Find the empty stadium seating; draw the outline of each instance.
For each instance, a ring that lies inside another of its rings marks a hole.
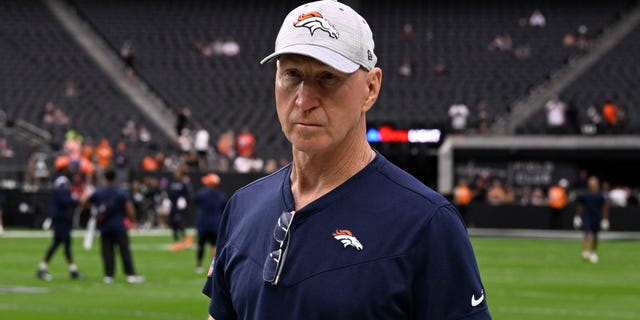
[[[616,132],[621,133],[628,133],[635,134],[640,133],[640,117],[637,106],[640,100],[640,65],[637,61],[640,56],[640,26],[638,26],[586,72],[560,94],[560,100],[574,103],[578,109],[580,123],[586,123],[590,122],[587,118],[586,111],[589,106],[594,105],[600,110],[607,100],[614,102],[620,107],[625,108],[627,120]],[[546,119],[545,111],[543,110],[532,116],[530,121],[519,129],[520,132],[529,133],[545,133]]]
[[[0,106],[6,113],[9,120],[23,119],[33,124],[42,124],[42,112],[46,103],[50,101],[63,110],[69,117],[71,122],[69,127],[96,141],[104,136],[114,141],[119,137],[121,129],[128,119],[146,123],[158,141],[164,140],[160,131],[156,129],[110,81],[101,70],[81,48],[40,1],[25,1],[9,0],[0,2],[0,58],[3,62],[0,66],[0,87],[3,88],[0,97]],[[77,89],[77,97],[65,97],[65,83],[70,80],[74,82]]]
[[[597,37],[604,27],[614,22],[635,1],[621,0],[592,2],[570,1],[451,1],[354,1],[356,7],[369,21],[374,32],[379,65],[384,71],[383,89],[379,101],[368,117],[371,124],[390,123],[398,126],[448,127],[447,110],[452,103],[469,104],[473,121],[477,105],[485,102],[493,116],[506,112],[512,102],[546,79],[552,71],[564,65],[568,58],[580,53],[575,49],[562,47],[562,37],[582,25],[588,26],[590,38]],[[257,153],[264,158],[288,156],[289,148],[280,131],[273,105],[273,65],[261,66],[257,62],[272,50],[277,31],[285,14],[302,1],[271,2],[254,0],[239,0],[231,2],[192,0],[178,1],[68,0],[116,52],[126,40],[131,40],[135,49],[134,69],[172,108],[191,107],[194,121],[202,123],[215,140],[224,130],[248,127],[257,137]],[[129,118],[147,123],[157,140],[166,141],[165,137],[114,87],[40,2],[9,0],[0,3],[0,57],[5,62],[0,68],[4,76],[0,82],[5,92],[0,97],[0,106],[13,118],[23,118],[33,123],[40,123],[39,113],[47,101],[54,101],[72,117],[73,127],[94,138],[106,136],[114,139]],[[639,69],[623,67],[626,61],[634,61],[637,51],[638,30],[632,39],[601,62],[563,94],[582,104],[616,93],[624,102],[638,101],[636,90]],[[232,57],[221,56],[207,57],[193,49],[196,41],[210,42],[218,38],[232,38],[240,44],[240,54]],[[497,34],[511,35],[514,47],[529,46],[532,57],[523,60],[515,57],[512,51],[490,51],[487,47]],[[537,8],[546,16],[547,27],[533,28],[520,25]],[[64,82],[71,79],[78,85],[79,97],[64,98]],[[406,57],[411,61],[412,75],[406,78],[398,74],[398,68]],[[403,38],[402,34],[405,24],[412,25],[413,39]],[[432,70],[439,61],[447,65],[445,74],[437,74]],[[602,77],[626,81],[626,87],[616,86],[617,81],[604,83]],[[612,70],[620,70],[614,76],[608,72]]]

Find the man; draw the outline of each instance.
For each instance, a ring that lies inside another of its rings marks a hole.
[[[609,230],[609,205],[608,201],[600,189],[598,177],[592,176],[587,180],[588,191],[579,196],[577,200],[578,204],[573,222],[576,229],[580,228],[583,230],[582,251],[582,256],[584,260],[593,263],[598,263],[597,247],[598,243],[598,234],[600,230]]]
[[[215,252],[215,248],[219,225],[221,217],[226,201],[226,196],[220,191],[217,188],[220,182],[220,177],[213,172],[202,177],[201,181],[203,186],[197,193],[194,200],[197,207],[197,224],[196,222],[198,237],[197,248],[196,273],[202,273],[202,262],[204,255],[204,248],[207,242],[211,245],[212,256]]]
[[[473,198],[473,194],[466,181],[467,180],[461,180],[460,182],[454,189],[453,199],[457,209],[461,215],[466,226],[469,226],[468,216],[467,218],[468,207],[471,202]]]
[[[71,173],[69,169],[70,162],[69,158],[61,157],[56,160],[54,165],[59,175],[54,180],[49,215],[54,230],[53,235],[53,240],[46,252],[44,258],[40,263],[36,275],[39,278],[46,281],[50,281],[54,278],[48,271],[48,265],[59,245],[64,244],[64,249],[65,257],[67,261],[71,279],[77,280],[81,278],[77,266],[74,262],[72,252],[72,241],[71,234],[73,217],[75,208],[78,203],[78,198],[77,194],[72,194],[71,189],[71,183],[69,179]]]
[[[177,168],[174,173],[174,180],[169,184],[168,197],[171,202],[171,209],[169,215],[169,224],[172,229],[174,242],[172,246],[172,250],[177,251],[191,245],[192,239],[185,234],[184,217],[187,213],[189,194],[189,188],[186,181],[187,178],[184,176],[181,168]]]
[[[562,229],[562,214],[565,208],[568,201],[567,189],[568,185],[568,180],[563,178],[559,180],[558,184],[551,187],[548,191],[548,200],[549,206],[551,210],[551,214],[549,228],[552,229]]]
[[[98,208],[98,212],[97,219],[101,237],[101,252],[104,270],[104,282],[107,284],[112,284],[115,272],[115,257],[114,248],[117,246],[123,262],[127,283],[139,283],[143,282],[143,278],[135,273],[133,260],[131,254],[128,235],[124,220],[126,215],[131,222],[135,222],[135,214],[133,205],[127,192],[116,187],[116,173],[111,169],[107,169],[104,174],[106,185],[99,188],[92,194],[88,198],[83,200],[83,203],[90,203]]]
[[[366,113],[378,98],[383,72],[377,67],[371,30],[364,19],[349,7],[335,1],[318,1],[295,8],[285,19],[276,41],[276,51],[262,62],[277,60],[275,83],[276,109],[283,132],[292,145],[293,162],[282,169],[239,190],[228,202],[220,226],[217,253],[203,292],[212,298],[208,311],[215,320],[245,319],[490,319],[485,295],[471,246],[462,220],[450,203],[371,149],[366,139]]]
[[[452,104],[448,111],[448,114],[451,119],[451,127],[454,133],[463,134],[466,129],[467,124],[467,120],[469,113],[468,107],[464,104]]]

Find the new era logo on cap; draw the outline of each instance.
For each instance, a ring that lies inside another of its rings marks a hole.
[[[366,21],[350,7],[336,1],[324,0],[305,4],[291,11],[284,20],[277,37],[274,52],[262,60],[261,63],[271,62],[284,54],[298,54],[313,58],[341,72],[352,73],[361,67],[367,70],[374,68],[377,61],[374,51],[374,43],[372,33]]]

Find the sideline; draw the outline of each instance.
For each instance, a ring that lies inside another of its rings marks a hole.
[[[554,230],[532,229],[503,229],[481,228],[469,228],[468,230],[470,237],[489,237],[512,238],[554,239],[578,240],[582,238],[582,232],[577,230]],[[640,240],[640,232],[603,231],[599,233],[599,240]]]

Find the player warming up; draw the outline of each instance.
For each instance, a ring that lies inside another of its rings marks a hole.
[[[582,246],[582,256],[585,261],[589,261],[593,263],[597,263],[599,259],[597,253],[599,230],[609,230],[609,203],[605,196],[600,190],[599,181],[597,177],[592,176],[587,180],[588,190],[577,198],[577,209],[573,222],[576,229],[582,229],[583,233]]]
[[[57,171],[57,175],[54,180],[49,213],[53,229],[53,237],[52,242],[45,254],[44,258],[40,263],[36,275],[39,278],[46,281],[50,281],[54,278],[48,271],[48,265],[57,249],[61,244],[64,245],[64,253],[67,261],[71,279],[77,280],[81,278],[77,266],[74,262],[72,252],[72,239],[71,235],[74,210],[78,203],[78,196],[71,192],[70,172],[69,167],[70,163],[68,158],[60,158],[56,160],[54,165]]]
[[[99,188],[82,202],[97,206],[98,213],[96,218],[100,232],[101,246],[101,254],[103,262],[104,276],[104,282],[109,285],[113,282],[115,271],[115,255],[114,248],[118,247],[122,260],[126,277],[126,281],[130,283],[138,283],[143,282],[144,278],[136,274],[130,248],[129,238],[124,220],[126,215],[132,222],[135,222],[135,214],[134,207],[127,192],[117,187],[115,182],[116,176],[115,172],[111,169],[107,169],[104,174],[106,185]]]
[[[169,184],[168,197],[171,202],[171,209],[169,215],[169,224],[172,230],[174,242],[172,246],[172,250],[175,251],[181,250],[192,245],[192,237],[185,234],[184,220],[187,213],[189,196],[189,188],[186,178],[182,172],[182,168],[177,168],[174,173],[174,180]]]
[[[240,319],[368,319],[464,319],[469,320],[490,319],[487,300],[470,241],[460,215],[444,197],[430,189],[372,149],[366,140],[366,115],[376,102],[382,82],[382,70],[377,67],[372,32],[365,19],[348,6],[336,1],[319,1],[302,5],[289,13],[284,20],[275,43],[275,52],[263,59],[261,63],[275,62],[275,103],[282,131],[292,147],[293,162],[282,169],[239,190],[231,197],[224,211],[219,231],[216,255],[202,292],[210,297],[209,315],[217,320]]]
[[[210,243],[212,255],[215,255],[215,248],[219,225],[223,210],[226,203],[226,196],[220,191],[216,189],[220,182],[220,178],[217,174],[211,173],[202,177],[201,181],[203,186],[196,194],[194,201],[197,208],[197,230],[198,236],[197,245],[196,268],[196,273],[203,273],[202,263],[206,244]]]

